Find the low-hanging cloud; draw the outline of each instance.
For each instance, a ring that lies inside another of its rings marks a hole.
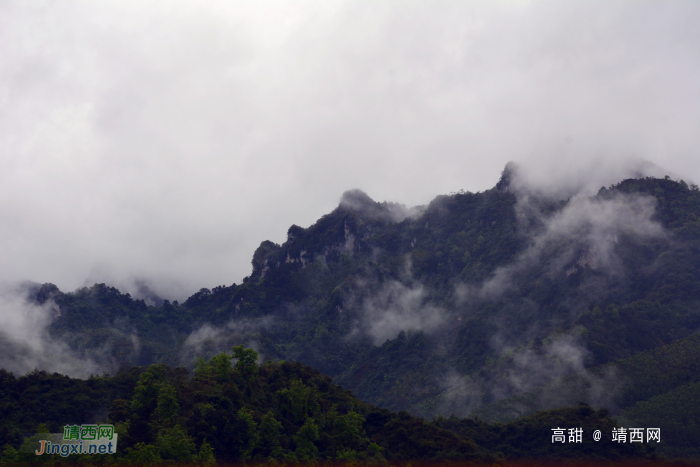
[[[264,356],[260,354],[261,348],[259,341],[261,331],[271,327],[275,321],[271,315],[256,319],[244,319],[232,320],[222,326],[214,326],[208,323],[204,324],[190,334],[185,341],[180,352],[180,361],[187,366],[192,365],[195,360],[200,357],[207,358],[222,351],[230,352],[232,346],[242,344],[259,352],[259,360],[263,360]]]
[[[529,347],[505,354],[498,363],[471,377],[463,376],[454,371],[443,376],[441,403],[438,411],[443,414],[454,414],[460,416],[476,415],[490,422],[505,422],[535,411],[575,405],[579,402],[585,402],[595,407],[615,408],[616,400],[624,384],[613,367],[607,367],[597,372],[587,370],[583,364],[588,352],[574,331],[554,337],[536,348]]]
[[[564,208],[548,217],[541,212],[536,201],[528,193],[520,193],[515,207],[524,235],[529,236],[526,248],[513,263],[496,269],[492,276],[480,286],[460,284],[456,289],[458,298],[463,302],[470,299],[492,300],[501,297],[504,292],[512,289],[517,276],[544,262],[548,262],[545,274],[562,276],[572,274],[586,268],[614,275],[621,272],[619,259],[615,252],[615,247],[623,237],[638,239],[663,238],[667,235],[663,227],[654,219],[656,200],[650,196],[615,193],[607,197],[576,196],[570,199]],[[537,230],[531,231],[528,224],[541,224]]]
[[[519,232],[525,239],[525,250],[510,264],[497,268],[489,278],[480,284],[458,284],[455,289],[458,303],[464,306],[498,303],[498,310],[489,317],[496,328],[490,339],[491,348],[502,361],[493,369],[495,375],[465,377],[456,372],[444,376],[445,397],[443,411],[456,411],[464,415],[482,409],[485,404],[538,389],[522,403],[508,399],[511,406],[500,408],[499,417],[522,415],[528,411],[574,404],[577,397],[596,406],[614,407],[615,398],[623,384],[612,369],[597,374],[586,370],[584,364],[588,351],[575,328],[562,335],[555,335],[537,349],[522,346],[529,340],[553,332],[555,323],[565,326],[580,313],[606,295],[610,281],[622,279],[626,273],[616,248],[620,242],[635,242],[665,239],[669,235],[655,217],[657,202],[652,196],[608,191],[598,196],[589,195],[601,180],[598,174],[580,174],[576,182],[566,189],[554,182],[533,187],[531,179],[511,164],[506,170],[510,185],[502,188],[514,191],[517,199],[515,208]],[[586,277],[567,293],[562,303],[538,303],[520,293],[519,287],[534,274],[555,283],[588,270],[595,272],[595,277]],[[509,324],[513,316],[519,316],[522,327],[514,334]],[[561,200],[560,196],[566,196],[563,207],[551,214],[551,205]],[[645,175],[649,172],[635,173],[635,165],[625,167],[631,177]],[[557,315],[541,313],[546,306],[557,309]],[[567,380],[574,373],[576,378]]]
[[[362,301],[360,315],[359,330],[369,336],[375,345],[379,345],[388,339],[394,339],[402,331],[420,331],[431,332],[440,327],[445,321],[446,315],[444,310],[426,300],[426,291],[423,285],[418,283],[407,285],[393,279],[384,284],[377,290],[372,292]]]
[[[409,217],[417,217],[425,211],[425,206],[418,206],[407,208],[405,205],[391,202],[386,202],[379,203],[374,201],[365,193],[357,189],[353,189],[345,192],[341,198],[340,203],[340,207],[348,209],[359,214],[364,219],[377,219],[389,222],[400,222]]]
[[[22,288],[3,286],[0,292],[0,368],[21,375],[35,369],[58,373],[79,378],[85,378],[92,374],[98,374],[113,369],[81,356],[69,348],[67,344],[50,336],[48,329],[52,321],[60,311],[58,307],[51,299],[42,304],[28,300]]]
[[[649,177],[662,178],[667,175],[677,180],[683,178],[673,172],[635,154],[625,154],[623,150],[614,147],[614,143],[575,143],[564,141],[548,144],[534,150],[532,154],[524,157],[516,163],[512,162],[507,164],[506,170],[510,171],[510,188],[521,196],[528,194],[541,197],[564,199],[574,196],[592,196],[600,189],[619,182],[624,179]]]

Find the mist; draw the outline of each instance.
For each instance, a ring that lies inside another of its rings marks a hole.
[[[537,216],[544,224],[540,231],[535,233],[528,239],[529,245],[513,264],[496,269],[492,277],[478,288],[479,296],[489,299],[500,297],[511,286],[514,276],[526,273],[528,269],[548,263],[546,274],[550,276],[561,276],[574,274],[586,268],[611,275],[622,274],[620,261],[615,252],[615,246],[624,235],[637,239],[662,238],[666,236],[663,227],[652,219],[655,212],[656,199],[646,196],[633,196],[615,193],[611,199],[597,199],[586,197],[572,199],[563,209],[550,217],[542,219],[543,215],[532,206],[528,197],[521,198],[515,208],[522,217]],[[458,294],[463,300],[467,292],[458,286]],[[523,223],[532,221],[528,218]]]
[[[27,289],[20,284],[12,284],[2,283],[0,287],[0,367],[19,376],[34,370],[42,370],[51,373],[55,372],[77,378],[86,378],[92,374],[97,375],[114,369],[79,355],[68,347],[65,342],[51,338],[47,328],[60,312],[58,307],[51,299],[40,305],[29,300],[25,293]]]
[[[187,336],[180,352],[181,362],[184,366],[191,367],[197,358],[202,357],[206,359],[221,352],[230,353],[233,346],[240,345],[253,349],[258,353],[258,362],[265,361],[265,356],[261,351],[261,346],[259,342],[260,331],[273,326],[274,322],[273,317],[268,316],[257,319],[247,319],[231,320],[223,326],[214,327],[207,322]]]
[[[423,331],[429,334],[441,327],[445,323],[446,314],[443,309],[427,301],[427,294],[423,285],[419,283],[407,285],[397,281],[390,281],[381,286],[378,290],[370,292],[362,302],[358,327],[353,332],[361,332],[370,337],[374,345],[380,345],[388,339],[395,339],[401,331]]]
[[[602,373],[589,371],[584,364],[589,352],[576,327],[563,332],[577,316],[606,299],[613,281],[624,281],[627,273],[615,248],[620,242],[635,243],[669,240],[669,234],[655,218],[657,199],[646,195],[606,191],[605,185],[630,177],[662,176],[663,169],[647,161],[631,158],[624,160],[601,162],[598,170],[584,162],[554,165],[551,172],[539,173],[536,165],[507,164],[501,188],[516,195],[515,211],[519,233],[525,240],[526,247],[512,263],[498,268],[483,283],[457,283],[454,295],[458,304],[468,310],[492,302],[499,308],[490,319],[497,329],[490,339],[491,350],[498,358],[498,362],[489,366],[484,374],[468,378],[456,371],[441,377],[445,391],[440,412],[464,415],[474,414],[491,421],[507,421],[538,410],[568,406],[584,401],[594,406],[615,409],[615,399],[625,384],[610,367]],[[564,287],[569,276],[584,277],[567,294],[563,303],[538,303],[519,292],[523,282],[530,276]],[[571,184],[561,184],[559,176],[562,172],[571,180]],[[519,394],[521,399],[509,399],[504,405],[497,402]],[[513,330],[513,316],[518,316],[518,330]],[[553,202],[559,208],[551,211]]]
[[[537,348],[528,347],[508,354],[502,360],[478,375],[464,376],[455,371],[441,377],[441,385],[444,391],[437,411],[443,415],[476,416],[488,422],[507,422],[537,411],[573,406],[582,401],[596,408],[606,408],[614,412],[617,408],[617,403],[625,382],[618,374],[614,366],[605,367],[597,371],[586,370],[584,360],[588,352],[573,332],[549,338]]]
[[[559,144],[553,144],[539,150],[536,154],[515,163],[511,162],[507,167],[513,174],[511,180],[511,188],[518,196],[520,200],[527,196],[545,197],[559,200],[577,196],[593,196],[603,187],[607,187],[626,179],[648,177],[663,178],[667,176],[677,181],[684,178],[669,169],[637,156],[615,152],[612,148],[595,147],[576,144],[571,141],[563,141]],[[687,183],[693,182],[688,178]]]
[[[377,198],[413,206],[427,204],[434,196],[464,189],[474,192],[492,188],[507,160],[520,161],[530,183],[553,190],[570,185],[572,171],[600,175],[599,186],[617,182],[616,160],[634,156],[653,161],[673,174],[681,172],[688,182],[700,180],[700,50],[700,5],[696,2],[340,2],[167,2],[119,0],[94,2],[4,1],[0,6],[0,240],[3,246],[0,279],[54,283],[65,291],[104,281],[136,296],[141,282],[161,298],[181,300],[201,288],[237,282],[250,273],[250,258],[262,239],[283,243],[289,225],[307,226],[335,207],[343,191],[358,187]]]

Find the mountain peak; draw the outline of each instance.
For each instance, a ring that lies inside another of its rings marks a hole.
[[[358,189],[352,189],[343,193],[339,205],[339,209],[351,211],[357,213],[362,219],[374,219],[389,222],[400,222],[409,216],[416,215],[423,211],[423,207],[418,207],[407,209],[405,205],[386,201],[380,203],[375,201],[364,192]]]
[[[339,206],[346,209],[354,211],[364,211],[376,209],[378,204],[364,192],[358,189],[352,189],[344,192],[341,197]]]
[[[512,183],[517,174],[519,166],[514,161],[509,161],[505,166],[501,174],[501,177],[499,181],[496,185],[496,188],[500,191],[506,191],[510,188]]]

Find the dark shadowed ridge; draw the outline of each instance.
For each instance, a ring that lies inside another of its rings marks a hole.
[[[367,194],[357,188],[344,192],[341,198],[338,210],[342,210],[354,212],[360,216],[363,220],[380,220],[388,222],[399,222],[408,217],[420,214],[424,209],[420,207],[407,208],[403,204],[388,202],[379,203],[370,198]]]
[[[371,248],[368,240],[377,226],[399,223],[408,218],[418,217],[427,209],[423,206],[408,208],[403,204],[388,202],[377,202],[359,189],[347,190],[342,196],[338,207],[307,228],[293,225],[287,230],[287,241],[280,245],[268,240],[262,242],[252,257],[253,271],[250,277],[264,277],[271,267],[278,267],[283,264],[290,264],[300,263],[302,267],[320,257],[332,261],[344,254],[351,257],[361,251],[366,251]]]

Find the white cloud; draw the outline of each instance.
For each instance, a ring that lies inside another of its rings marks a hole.
[[[92,360],[80,357],[63,342],[52,338],[47,330],[58,310],[58,306],[50,299],[41,305],[29,301],[20,293],[20,289],[0,284],[0,367],[18,375],[23,375],[35,369],[51,372],[56,372],[74,377],[85,378],[91,374],[100,374],[106,369]]]
[[[200,288],[233,283],[249,273],[251,255],[261,240],[283,241],[288,225],[309,225],[334,207],[344,190],[360,187],[375,199],[422,205],[438,194],[464,189],[475,191],[492,187],[506,161],[532,158],[545,161],[544,170],[561,157],[560,141],[571,141],[581,158],[639,155],[697,182],[699,178],[700,72],[699,5],[695,2],[229,2],[9,1],[0,4],[0,240],[3,245],[0,278],[52,282],[69,291],[87,280],[131,283],[143,278],[164,297],[179,300]]]
[[[380,345],[388,339],[395,339],[401,331],[433,331],[443,324],[445,320],[445,311],[426,301],[424,288],[421,284],[405,285],[397,281],[390,281],[381,286],[378,290],[370,293],[363,301],[361,305],[361,321],[362,331],[371,337],[375,345]]]

